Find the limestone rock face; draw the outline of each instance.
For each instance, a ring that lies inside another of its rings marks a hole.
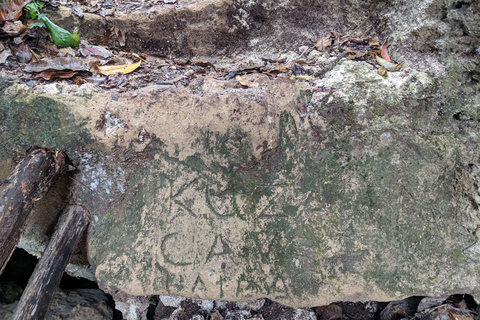
[[[78,170],[68,181],[62,191],[92,209],[93,217],[88,233],[88,258],[103,289],[134,295],[176,295],[194,298],[245,301],[266,297],[296,307],[321,305],[340,300],[391,300],[413,295],[438,295],[447,292],[466,292],[479,295],[480,242],[478,238],[480,194],[479,96],[477,76],[479,35],[478,23],[479,9],[477,2],[424,0],[413,4],[409,1],[212,1],[180,1],[177,10],[163,8],[155,14],[168,16],[164,24],[176,23],[176,33],[153,33],[151,43],[139,44],[150,23],[133,13],[121,23],[138,25],[129,45],[143,49],[160,48],[168,41],[173,53],[190,55],[241,52],[256,64],[266,54],[286,53],[299,56],[298,45],[311,44],[328,31],[350,32],[365,21],[382,40],[389,40],[395,58],[405,61],[405,67],[383,79],[370,64],[342,59],[332,70],[309,82],[293,79],[271,78],[261,73],[248,75],[259,87],[245,88],[231,82],[207,77],[188,87],[158,84],[138,89],[138,95],[104,92],[89,84],[79,86],[63,83],[29,88],[23,85],[4,83],[0,106],[3,135],[0,139],[0,160],[8,166],[32,143],[65,150]],[[219,57],[215,64],[231,71],[240,69],[229,58]],[[87,36],[99,22],[87,15],[83,23]],[[308,104],[308,115],[301,116],[297,108],[298,101]],[[107,23],[120,23],[119,16],[106,18]]]
[[[188,149],[170,151],[167,143],[154,139],[145,151],[147,160],[128,178],[129,185],[121,200],[112,207],[115,213],[103,218],[90,229],[90,254],[96,266],[96,276],[107,287],[122,284],[121,289],[133,295],[164,293],[214,299],[237,300],[267,297],[289,304],[307,306],[338,300],[347,300],[370,299],[382,300],[399,295],[439,293],[449,286],[453,290],[473,290],[476,277],[472,272],[477,262],[469,258],[467,248],[476,243],[477,212],[463,192],[465,179],[472,170],[465,162],[469,157],[460,139],[447,132],[431,134],[422,132],[420,127],[430,125],[433,110],[427,99],[412,96],[419,85],[430,89],[434,81],[423,73],[413,71],[409,76],[391,75],[389,79],[380,78],[366,64],[344,61],[320,82],[343,92],[322,103],[322,94],[316,93],[310,98],[314,115],[300,119],[293,102],[282,106],[280,96],[261,106],[254,101],[237,105],[219,101],[195,113],[195,106],[188,109],[198,128]],[[203,126],[200,119],[212,109],[222,110],[225,128],[211,121]],[[258,158],[253,157],[255,149],[262,151]],[[241,121],[246,112],[250,121]],[[298,88],[300,97],[306,92]],[[176,139],[172,134],[165,139]],[[452,272],[460,276],[453,279]]]

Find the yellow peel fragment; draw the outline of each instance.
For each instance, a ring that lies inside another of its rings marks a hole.
[[[103,66],[98,66],[98,69],[101,74],[105,75],[109,75],[114,74],[120,72],[127,74],[132,72],[138,68],[141,64],[141,60],[140,62],[129,64],[123,65]]]
[[[381,65],[377,71],[378,74],[386,78],[387,76],[388,78],[388,72],[386,68],[382,65],[382,67]]]
[[[301,79],[312,80],[313,78],[312,76],[300,75],[292,75],[289,77],[296,79]]]

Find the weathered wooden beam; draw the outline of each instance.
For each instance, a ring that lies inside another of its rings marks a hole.
[[[83,205],[70,205],[63,212],[47,247],[36,267],[26,287],[11,319],[12,320],[23,320],[44,319],[56,288],[59,284],[69,259],[77,241],[90,220],[90,213]]]
[[[23,160],[18,164],[13,172],[0,188],[0,275],[10,258],[20,238],[24,231],[27,219],[35,205],[48,190],[60,174],[66,171],[65,158],[65,154],[54,150],[33,146],[27,152]]]

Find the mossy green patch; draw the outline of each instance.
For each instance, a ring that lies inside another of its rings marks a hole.
[[[227,159],[230,166],[237,166],[247,162],[247,161],[251,160],[252,152],[251,144],[246,133],[239,129],[228,129],[226,133],[222,134],[218,132],[203,131],[201,138],[197,139],[197,144],[201,144],[205,149],[208,155],[216,157],[216,156]]]
[[[75,118],[68,110],[67,106],[57,100],[42,96],[21,96],[14,98],[3,95],[0,95],[0,126],[1,130],[0,147],[0,159],[9,158],[16,154],[22,153],[32,145],[37,145],[66,151],[78,148],[90,142],[91,139],[88,133],[84,128],[84,124]]]
[[[378,104],[374,106],[373,113],[375,116],[382,117],[385,115],[385,108],[381,105]]]

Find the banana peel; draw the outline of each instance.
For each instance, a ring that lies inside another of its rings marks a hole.
[[[106,75],[110,75],[115,74],[121,72],[124,74],[130,73],[137,69],[141,64],[141,60],[136,63],[122,65],[104,66],[98,66],[98,69],[101,74]]]

